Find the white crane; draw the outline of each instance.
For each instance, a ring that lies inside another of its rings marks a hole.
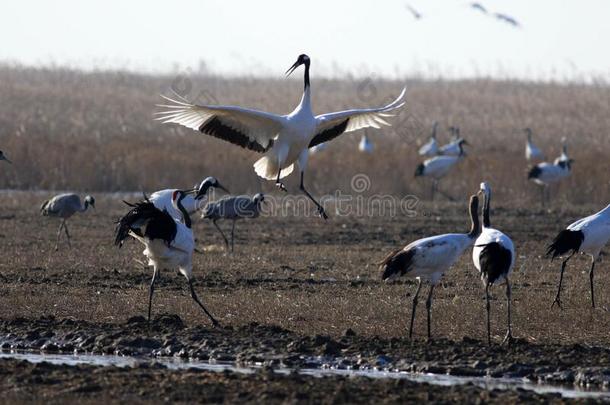
[[[374,150],[374,146],[372,142],[369,139],[366,134],[364,134],[363,134],[358,146],[359,151],[365,153],[372,153]]]
[[[187,279],[192,299],[196,302],[209,318],[215,327],[220,323],[211,315],[199,299],[193,287],[192,262],[192,257],[194,249],[194,239],[191,227],[191,218],[181,202],[187,194],[181,190],[176,190],[172,195],[172,201],[174,208],[182,214],[181,219],[174,218],[165,210],[160,210],[149,200],[140,201],[134,204],[125,203],[133,208],[117,222],[115,244],[120,247],[126,239],[130,236],[141,242],[145,247],[143,254],[149,259],[149,266],[153,266],[153,275],[149,290],[148,319],[150,323],[152,302],[155,284],[160,270],[165,269],[178,269]]]
[[[515,263],[515,252],[513,242],[507,235],[500,231],[491,227],[490,218],[490,213],[491,187],[484,181],[480,186],[480,193],[484,194],[483,221],[482,231],[474,243],[472,255],[474,265],[479,272],[483,283],[485,287],[487,320],[487,334],[488,344],[491,345],[490,319],[490,299],[489,290],[491,286],[504,280],[506,284],[507,314],[507,332],[502,343],[510,343],[512,340],[511,313],[511,286],[509,278]]]
[[[231,252],[234,248],[234,230],[236,221],[241,219],[248,218],[252,219],[260,216],[261,206],[264,200],[264,194],[258,193],[252,197],[244,196],[239,196],[222,199],[207,205],[201,218],[210,219],[223,238],[225,242],[227,249],[229,248],[229,242],[225,235],[216,222],[220,219],[227,219],[232,220],[231,237]]]
[[[292,113],[284,116],[235,106],[194,105],[178,95],[179,100],[163,97],[172,104],[159,106],[167,109],[157,113],[157,119],[165,123],[176,123],[265,155],[254,164],[254,169],[260,177],[270,180],[276,179],[276,186],[285,191],[285,186],[280,180],[293,172],[294,162],[298,163],[301,175],[300,189],[317,207],[319,214],[326,220],[327,216],[323,208],[304,187],[304,175],[309,155],[309,148],[331,140],[344,133],[368,127],[380,128],[381,125],[391,125],[384,119],[391,116],[390,112],[402,107],[404,103],[405,88],[391,104],[378,108],[354,109],[314,116],[311,107],[311,90],[309,76],[310,58],[302,53],[285,74],[290,75],[298,66],[304,65],[304,91],[300,102]]]
[[[554,160],[554,164],[557,165],[561,162],[566,162],[571,160],[567,154],[567,141],[565,137],[562,137],[562,151],[561,155]]]
[[[89,206],[95,209],[95,200],[92,196],[88,195],[84,198],[84,204],[81,203],[81,199],[77,194],[69,193],[63,193],[65,194],[60,194],[42,203],[40,210],[43,216],[56,217],[61,219],[57,234],[55,249],[57,252],[62,229],[63,228],[67,237],[68,245],[71,249],[70,235],[67,226],[67,219],[69,218],[77,212],[85,212]]]
[[[544,159],[544,155],[540,149],[533,143],[532,138],[532,130],[529,128],[525,128],[524,130],[527,136],[525,151],[525,156],[528,161],[533,160]]]
[[[449,143],[442,146],[438,149],[438,155],[455,156],[459,156],[464,154],[463,146],[469,145],[467,141],[460,137],[460,129],[457,127],[449,127],[452,133],[451,140]]]
[[[610,204],[596,214],[577,220],[559,233],[548,248],[546,254],[551,256],[551,260],[561,256],[562,257],[568,254],[562,263],[559,284],[556,296],[551,307],[557,304],[561,309],[561,300],[560,298],[564,271],[567,263],[573,255],[577,253],[586,254],[591,257],[591,265],[589,273],[590,284],[591,302],[592,307],[595,308],[594,289],[594,273],[595,263],[599,256],[602,249],[610,239]]]
[[[433,289],[448,269],[454,265],[463,252],[473,244],[481,232],[478,214],[478,197],[475,195],[470,198],[469,212],[471,221],[471,228],[469,232],[464,234],[458,233],[440,235],[416,240],[405,247],[392,252],[379,264],[382,272],[382,280],[387,280],[405,275],[418,280],[417,289],[413,298],[412,311],[409,328],[409,338],[412,338],[413,325],[415,317],[415,313],[422,282],[423,280],[431,285],[426,303],[427,315],[427,335],[429,340],[431,336],[431,319],[430,314],[431,310]]]
[[[437,133],[438,122],[434,122],[432,132],[429,141],[420,147],[418,151],[419,155],[426,156],[433,156],[438,155],[439,149],[436,137]]]
[[[453,201],[453,198],[438,188],[438,184],[441,178],[448,174],[457,163],[462,160],[465,155],[461,145],[459,147],[461,151],[460,155],[452,156],[448,156],[440,155],[427,159],[417,167],[414,176],[417,177],[423,176],[432,178],[431,200],[434,200],[434,196],[437,191],[448,199]]]
[[[552,184],[556,183],[567,177],[571,174],[571,166],[574,161],[566,156],[566,161],[561,158],[557,158],[554,163],[543,162],[536,165],[531,168],[528,173],[528,178],[541,187],[541,197],[542,205],[544,206],[548,197],[548,187]]]
[[[189,214],[192,215],[205,206],[207,199],[208,190],[212,188],[218,188],[228,193],[229,191],[214,177],[211,176],[206,178],[197,186],[190,190],[185,191],[186,195],[181,202]],[[182,214],[175,207],[172,201],[173,194],[177,189],[165,189],[157,191],[150,195],[149,200],[160,210],[167,210],[172,217],[178,219],[182,218]]]
[[[9,160],[3,152],[3,151],[0,150],[0,160],[6,161],[7,163],[12,164],[12,161]]]

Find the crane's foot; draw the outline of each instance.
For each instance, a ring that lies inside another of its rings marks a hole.
[[[556,303],[560,310],[564,310],[563,309],[560,297],[558,296],[557,295],[553,302],[551,306],[552,309]]]
[[[318,206],[318,212],[321,217],[325,220],[329,219],[328,218],[328,216],[325,212],[324,208],[320,206],[319,208]]]
[[[502,342],[502,345],[507,344],[505,345],[510,346],[514,343],[514,339],[512,335],[511,331],[508,331],[504,338]]]
[[[287,192],[287,189],[283,183],[278,181],[277,183],[276,181],[276,187],[277,187],[282,191]]]

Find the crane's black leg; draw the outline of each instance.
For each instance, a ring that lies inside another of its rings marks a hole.
[[[418,297],[420,292],[422,282],[420,278],[418,281],[418,285],[412,302],[412,310],[410,323],[409,330],[409,339],[412,339],[412,334],[415,316],[416,309],[418,301]]]
[[[63,225],[65,233],[66,234],[69,248],[71,249],[71,244],[70,237],[67,226],[67,221],[64,220],[64,224]]]
[[[60,239],[62,229],[64,225],[65,219],[62,219],[59,226],[56,239],[55,252],[56,250],[57,252]]]
[[[236,220],[233,220],[231,231],[231,252],[233,252],[234,248],[234,231]]]
[[[506,282],[506,287],[507,309],[507,332],[504,339],[502,343],[507,343],[509,346],[513,340],[512,332],[511,309],[512,291],[509,279],[507,277]]]
[[[490,287],[489,282],[486,282],[485,291],[486,301],[486,305],[487,325],[487,335],[488,345],[491,346],[490,327],[490,306],[489,285]]]
[[[287,192],[287,190],[285,186],[280,180],[281,170],[281,166],[278,170],[278,172],[276,180],[276,187],[285,192]]]
[[[571,253],[562,263],[562,264],[558,289],[555,299],[552,304],[551,309],[556,303],[560,309],[562,309],[560,295],[561,294],[562,282],[565,268],[567,263],[574,254],[575,252]]]
[[[213,325],[215,326],[219,326],[219,322],[212,316],[200,301],[197,296],[193,287],[192,281],[193,281],[190,277],[188,280],[191,296],[194,301],[199,305],[210,319]]]
[[[328,217],[324,209],[320,203],[314,199],[306,189],[305,190],[304,183],[304,172],[301,172],[300,186],[300,190],[317,206],[318,212],[322,218],[327,219],[328,219]]]
[[[432,182],[431,193],[431,201],[435,201],[434,200],[436,189],[438,185],[438,181],[435,179],[434,178]]]
[[[595,258],[592,258],[592,262],[589,274],[590,286],[591,296],[591,300],[592,308],[595,308],[594,289],[594,274],[595,262]]]
[[[149,293],[148,314],[148,322],[150,325],[151,318],[151,314],[152,300],[154,291],[154,287],[158,274],[158,269],[155,265],[153,275],[149,289]]]
[[[223,238],[226,245],[226,248],[228,251],[229,247],[229,242],[228,240],[218,225],[216,221],[218,220],[214,220],[212,221],[217,230],[218,230]]]
[[[426,301],[427,317],[427,331],[428,341],[432,340],[431,339],[431,313],[432,297],[434,288],[434,284],[432,284]]]
[[[443,191],[439,188],[437,188],[437,192],[447,199],[448,200],[452,202],[456,200],[451,196],[445,192]]]

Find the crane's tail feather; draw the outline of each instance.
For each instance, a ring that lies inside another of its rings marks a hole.
[[[475,245],[478,247],[483,247],[479,255],[479,261],[481,269],[481,276],[483,280],[487,280],[490,284],[494,284],[500,277],[506,277],[510,269],[512,261],[512,252],[497,242],[491,242],[485,245]]]
[[[405,250],[401,248],[389,253],[379,264],[382,274],[381,276],[382,280],[386,280],[395,276],[399,276],[405,274],[410,269],[415,252],[415,250]]]
[[[270,180],[276,180],[279,168],[277,162],[274,162],[274,159],[270,159],[267,155],[255,162],[253,166],[257,175],[265,179]],[[294,164],[292,164],[285,168],[281,169],[280,175],[280,179],[285,177],[292,173],[294,168]]]
[[[563,229],[548,247],[546,253],[547,256],[551,256],[551,260],[563,255],[571,251],[575,253],[579,250],[581,245],[584,240],[584,234],[580,231],[575,231],[567,229]]]

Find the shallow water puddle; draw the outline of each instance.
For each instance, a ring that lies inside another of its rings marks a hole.
[[[565,398],[589,398],[610,400],[610,391],[596,391],[543,384],[538,384],[522,378],[466,377],[439,374],[400,372],[394,371],[337,369],[333,368],[305,368],[301,369],[279,368],[273,368],[274,373],[287,375],[293,372],[314,377],[330,377],[335,376],[398,379],[406,379],[414,382],[445,386],[452,386],[470,384],[488,390],[515,390],[519,389],[531,391],[541,394],[559,394]],[[7,358],[27,361],[33,363],[47,362],[52,364],[73,366],[82,365],[127,367],[135,367],[142,364],[160,364],[172,370],[177,370],[193,368],[207,371],[218,372],[228,371],[246,374],[254,373],[260,370],[260,366],[245,367],[230,363],[211,363],[203,361],[192,361],[173,358],[152,358],[110,355],[68,354],[51,354],[11,352],[0,353],[0,359]]]

